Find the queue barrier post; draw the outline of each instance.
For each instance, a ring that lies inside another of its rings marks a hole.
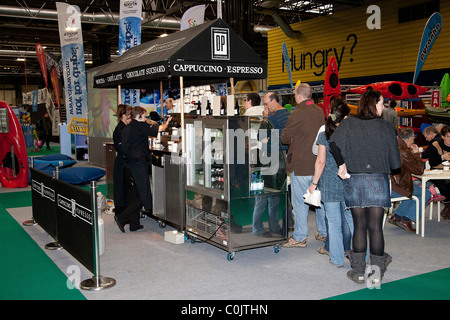
[[[37,223],[34,218],[33,215],[30,220],[27,220],[22,223],[25,226],[33,226],[37,225]],[[32,157],[30,157],[30,167],[33,168],[34,166],[34,158]]]
[[[98,223],[98,218],[97,195],[97,188],[96,181],[91,181],[90,185],[92,197],[92,222],[93,241],[94,263],[94,274],[92,278],[84,280],[80,283],[80,288],[86,290],[100,291],[101,290],[112,287],[117,283],[113,278],[101,276],[100,271],[100,261],[99,246]]]
[[[56,228],[56,233],[55,240],[57,241],[49,243],[45,245],[45,249],[50,250],[59,250],[63,248],[59,242],[58,239],[58,228]],[[57,167],[55,167],[53,174],[54,179],[59,179],[60,175],[60,169],[58,165]]]

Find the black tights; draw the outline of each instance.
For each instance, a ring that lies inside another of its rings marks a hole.
[[[367,232],[369,236],[370,248],[370,253],[375,255],[382,256],[384,253],[384,238],[382,225],[384,213],[384,208],[380,207],[371,207],[367,208],[351,208],[354,225],[353,244],[353,251],[357,253],[367,252]]]

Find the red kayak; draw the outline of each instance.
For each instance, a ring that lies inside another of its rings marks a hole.
[[[347,90],[348,92],[353,93],[362,94],[368,90],[376,90],[381,92],[384,98],[390,99],[401,100],[416,98],[420,95],[428,91],[428,88],[422,87],[414,84],[397,81],[385,81],[371,84]]]
[[[1,162],[0,169],[0,180],[2,187],[9,188],[23,188],[28,186],[29,167],[28,162],[27,150],[22,130],[18,120],[12,109],[6,102],[0,101],[0,158]]]
[[[333,55],[329,60],[329,61],[325,78],[324,86],[323,101],[323,110],[326,119],[330,111],[330,102],[333,97],[340,97],[341,95],[340,83],[338,75],[338,69],[336,60]]]

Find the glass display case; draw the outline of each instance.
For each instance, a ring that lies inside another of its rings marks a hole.
[[[228,259],[233,259],[237,251],[259,247],[273,245],[277,253],[281,244],[287,241],[287,186],[284,154],[278,139],[279,133],[268,122],[255,117],[236,116],[232,117],[222,116],[217,117],[187,116],[185,120],[186,151],[186,233],[194,242],[196,238],[228,251]]]

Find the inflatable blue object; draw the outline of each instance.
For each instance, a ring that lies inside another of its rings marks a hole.
[[[72,167],[68,168],[61,169],[59,174],[60,180],[74,185],[84,185],[90,183],[90,181],[95,181],[100,179],[106,174],[105,170],[99,168],[87,167]],[[43,163],[35,165],[35,169],[43,172],[49,175],[53,176],[54,167],[48,164]],[[28,182],[31,183],[31,174]]]
[[[52,154],[48,155],[39,157],[33,157],[35,168],[37,163],[49,163],[53,165],[55,168],[56,166],[63,167],[67,167],[72,165],[78,162],[74,159],[66,155],[62,154]]]
[[[78,162],[71,157],[61,154],[53,154],[40,157],[34,157],[34,168],[49,175],[53,175],[55,167],[61,167],[59,179],[65,182],[76,185],[82,185],[87,184],[91,181],[95,181],[103,177],[106,173],[105,169],[90,167],[69,167]],[[31,173],[30,176],[29,183],[31,183]]]
[[[70,157],[66,155],[62,154],[52,154],[44,156],[36,157],[33,158],[34,168],[43,172],[50,175],[54,175],[53,174],[55,167],[65,168],[74,165],[77,161]],[[29,185],[31,182],[31,174],[29,174]],[[29,166],[31,162],[31,157],[28,158]]]
[[[105,169],[90,167],[71,167],[60,170],[60,180],[71,184],[78,185],[82,185],[87,184],[91,181],[96,181],[103,177],[106,173]]]

